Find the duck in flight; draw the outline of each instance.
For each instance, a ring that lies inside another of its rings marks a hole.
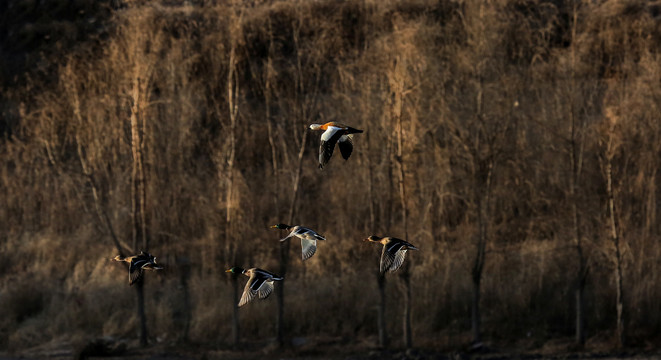
[[[323,124],[310,124],[310,130],[324,130],[321,136],[321,140],[319,152],[319,168],[322,169],[329,161],[333,153],[336,143],[337,143],[343,158],[346,160],[350,157],[353,149],[353,142],[352,138],[354,133],[362,133],[363,130],[356,129],[337,122],[330,122]]]
[[[240,307],[253,300],[256,296],[260,299],[265,299],[270,295],[274,288],[274,280],[283,280],[283,277],[277,275],[262,269],[256,268],[245,269],[238,267],[233,267],[225,271],[235,274],[243,274],[249,277],[238,305]]]
[[[142,276],[145,270],[160,270],[164,268],[156,263],[156,259],[152,254],[141,251],[139,255],[130,256],[126,257],[119,255],[116,256],[111,260],[116,261],[129,262],[129,285],[132,285],[139,280]]]
[[[271,226],[271,228],[275,228],[283,230],[287,230],[292,229],[288,236],[280,240],[282,242],[293,236],[295,236],[301,239],[302,255],[302,260],[304,261],[308,259],[314,255],[316,251],[317,247],[317,240],[326,240],[325,237],[308,228],[301,226],[292,226],[285,224],[280,223],[275,225]]]
[[[380,263],[380,269],[381,275],[387,271],[394,272],[403,264],[407,250],[420,250],[408,242],[401,239],[390,237],[381,237],[372,235],[363,240],[383,244],[383,248]]]

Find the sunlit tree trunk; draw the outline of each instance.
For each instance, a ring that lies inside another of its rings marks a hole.
[[[141,250],[147,252],[149,249],[146,218],[146,177],[144,169],[144,123],[141,105],[142,97],[145,93],[142,89],[144,85],[143,80],[136,76],[132,85],[132,99],[130,119],[131,135],[132,161],[132,218],[133,240],[133,249],[137,253]],[[147,331],[144,301],[144,276],[135,285],[137,296],[137,311],[139,320],[140,336],[140,345],[147,345],[148,336]]]
[[[239,94],[239,82],[237,72],[237,56],[236,52],[238,37],[241,36],[241,14],[237,15],[233,14],[230,23],[230,30],[228,35],[230,38],[230,44],[226,85],[226,92],[228,109],[229,127],[226,132],[228,144],[228,149],[229,153],[227,157],[225,169],[226,190],[225,201],[225,243],[232,266],[236,265],[238,258],[238,244],[235,240],[234,235],[234,214],[233,209],[235,200],[234,187],[234,177],[236,153],[236,127],[239,110],[238,96]],[[232,274],[231,278],[232,314],[232,342],[234,346],[238,346],[240,341],[240,326],[238,305],[240,294],[240,290],[238,280],[239,274]]]
[[[396,85],[394,105],[394,114],[397,125],[397,143],[396,162],[398,170],[398,189],[402,211],[402,219],[404,238],[408,240],[408,210],[406,194],[405,171],[403,158],[402,139],[403,135],[402,122],[403,90],[403,78]],[[413,345],[412,339],[411,318],[411,295],[410,272],[410,260],[401,265],[400,276],[404,284],[403,334],[405,347],[410,349]]]
[[[613,139],[615,130],[613,125],[609,131],[605,153],[605,166],[606,187],[608,203],[607,205],[610,229],[610,238],[615,250],[615,270],[614,274],[615,278],[616,294],[616,326],[617,344],[618,348],[623,348],[625,344],[624,307],[623,292],[623,272],[621,244],[616,213],[617,211],[615,204],[615,192],[613,184],[613,173],[612,168],[613,158],[616,151]]]
[[[624,347],[625,343],[624,314],[623,287],[623,280],[622,259],[620,242],[620,238],[618,234],[618,227],[615,214],[616,211],[614,201],[614,195],[612,175],[612,159],[609,158],[606,165],[608,204],[611,232],[611,239],[615,248],[615,259],[616,263],[615,272],[616,296],[617,324],[617,335],[618,347],[620,348]]]

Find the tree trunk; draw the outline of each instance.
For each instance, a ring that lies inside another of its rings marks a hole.
[[[146,192],[144,166],[144,150],[143,145],[144,123],[140,121],[141,113],[140,103],[141,83],[140,78],[135,78],[132,90],[132,99],[130,120],[131,128],[131,135],[132,157],[133,164],[132,169],[132,207],[133,241],[133,248],[136,253],[141,250],[147,252],[148,250],[148,237],[146,229]],[[146,346],[148,338],[144,305],[144,287],[143,285],[144,277],[136,283],[135,287],[137,296],[137,309],[140,326],[140,345]]]
[[[238,303],[240,299],[240,291],[238,279],[238,274],[232,274],[231,279],[232,293],[232,302],[233,306],[232,311],[232,342],[235,347],[239,346],[240,340],[240,331],[239,314],[239,310]]]
[[[615,273],[616,294],[617,326],[617,344],[620,349],[624,347],[625,343],[624,314],[623,313],[624,308],[623,299],[623,281],[622,259],[620,245],[620,240],[618,232],[618,227],[615,212],[614,193],[612,177],[612,157],[611,150],[612,142],[609,142],[609,152],[606,167],[607,185],[608,205],[611,230],[611,239],[615,248],[615,260],[616,264]]]
[[[570,94],[571,100],[569,101],[570,109],[569,113],[570,123],[570,146],[569,150],[570,156],[571,175],[570,180],[570,192],[574,242],[578,260],[578,270],[576,276],[576,327],[575,340],[577,344],[582,347],[585,343],[585,286],[588,273],[587,261],[583,252],[582,241],[582,235],[580,225],[580,214],[578,210],[578,184],[581,172],[582,154],[582,149],[577,142],[577,138],[579,131],[576,122],[576,106],[574,102],[576,90],[576,54],[575,49],[578,14],[578,2],[573,2],[572,7],[571,30],[571,83]]]
[[[473,287],[472,287],[471,310],[471,328],[473,336],[473,343],[477,344],[481,343],[481,328],[480,330],[481,321],[479,304],[480,300],[480,289],[481,273],[478,274],[474,273],[472,277],[472,281]]]
[[[226,84],[230,124],[229,125],[229,154],[227,162],[226,181],[226,197],[225,201],[226,209],[225,244],[229,247],[229,255],[233,264],[237,263],[238,244],[235,244],[233,237],[234,232],[233,226],[234,220],[232,207],[234,199],[234,175],[236,144],[236,126],[239,108],[237,98],[239,90],[239,85],[238,78],[236,74],[236,44],[233,36],[229,55],[228,68],[228,72]],[[238,276],[231,276],[233,303],[232,316],[232,340],[234,346],[238,346],[240,342],[238,301],[239,297]]]
[[[386,279],[385,275],[378,272],[377,275],[377,282],[379,294],[379,301],[377,317],[379,346],[384,349],[388,347],[389,343],[387,332],[386,315]]]
[[[188,342],[189,336],[190,324],[192,316],[192,305],[190,299],[190,294],[189,283],[191,272],[191,261],[186,257],[177,257],[176,262],[178,266],[181,270],[180,275],[180,282],[182,291],[183,313],[182,319],[178,321],[180,326],[182,326],[182,331],[180,335],[180,341],[184,342]]]
[[[576,318],[575,341],[580,346],[585,345],[585,301],[584,297],[585,287],[588,271],[586,260],[583,253],[582,240],[582,235],[580,229],[580,221],[577,202],[578,202],[577,195],[576,186],[578,174],[578,170],[574,168],[572,176],[572,182],[570,191],[570,195],[572,199],[572,206],[573,228],[575,248],[578,260],[578,271],[576,281]],[[572,164],[575,164],[574,156],[572,156]],[[572,149],[572,154],[575,152]]]
[[[475,346],[481,344],[481,323],[480,302],[481,292],[480,288],[485,259],[486,246],[488,241],[488,237],[489,209],[491,192],[491,182],[494,164],[492,160],[487,160],[486,174],[484,174],[483,183],[478,180],[478,188],[482,188],[483,193],[480,196],[478,204],[478,238],[475,257],[472,271],[473,293],[471,306],[472,312],[472,323],[473,342]]]
[[[276,288],[277,305],[276,328],[276,338],[279,345],[283,346],[285,342],[284,309],[284,287],[286,280],[286,275],[288,266],[289,252],[291,240],[281,242],[280,255],[280,267],[279,274],[283,279]],[[303,157],[308,135],[307,131],[305,131],[301,142],[301,146],[298,155],[298,162],[292,190],[291,202],[289,210],[288,224],[293,224],[295,213],[297,200],[300,189],[300,182],[301,178]]]
[[[396,131],[397,147],[395,161],[397,165],[398,185],[398,190],[402,212],[402,219],[404,238],[408,240],[408,211],[406,195],[405,170],[403,160],[403,128],[402,121],[403,111],[404,83],[405,61],[398,57],[395,62],[390,81],[390,89],[392,93],[391,107],[392,117],[396,124],[397,133]],[[411,325],[411,297],[410,280],[409,263],[405,261],[399,273],[404,285],[403,335],[404,343],[407,349],[413,347]]]
[[[376,274],[377,284],[379,295],[379,302],[377,316],[378,337],[379,347],[386,349],[388,346],[388,340],[386,318],[386,276],[377,270]],[[369,206],[370,215],[369,220],[371,234],[377,232],[376,207],[376,199],[374,195],[374,183],[373,168],[371,152],[371,146],[369,132],[365,132],[365,140],[367,147],[366,152],[368,155],[366,159],[368,167],[368,193],[370,201]]]

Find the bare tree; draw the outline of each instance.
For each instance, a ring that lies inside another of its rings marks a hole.
[[[227,183],[226,188],[226,217],[225,240],[226,245],[230,247],[230,256],[232,264],[236,263],[237,259],[237,247],[233,238],[234,233],[233,224],[233,211],[232,211],[234,191],[234,172],[236,153],[236,127],[239,108],[238,100],[239,90],[239,83],[236,71],[236,65],[237,61],[236,57],[237,37],[241,36],[239,31],[242,12],[237,20],[233,15],[230,24],[230,43],[227,79],[227,96],[229,115],[229,154],[227,160],[226,179]],[[237,279],[238,275],[231,276],[232,282],[232,302],[233,306],[232,319],[232,333],[233,343],[237,346],[240,340],[239,315],[238,306],[240,291]]]
[[[582,241],[581,218],[578,208],[579,196],[578,186],[582,171],[583,149],[582,139],[584,123],[577,114],[578,110],[575,102],[577,89],[576,78],[577,55],[576,50],[576,36],[579,11],[577,2],[573,2],[571,10],[571,41],[570,56],[571,66],[570,70],[569,107],[568,115],[570,123],[569,146],[568,151],[571,169],[569,183],[569,190],[571,209],[573,234],[578,264],[575,293],[576,299],[576,325],[575,338],[578,345],[583,346],[585,342],[585,287],[589,269]]]
[[[300,139],[300,146],[295,161],[295,167],[287,219],[289,224],[293,224],[296,214],[297,203],[300,192],[304,154],[308,136],[307,126],[317,113],[317,104],[320,88],[321,66],[318,62],[325,61],[318,49],[301,48],[301,27],[305,16],[297,12],[297,19],[293,22],[291,31],[295,52],[295,56],[292,68],[294,85],[294,101],[293,106],[294,116],[292,120],[295,136]],[[289,260],[289,253],[291,241],[283,241],[280,247],[280,271],[279,275],[285,278],[276,288],[277,305],[276,328],[276,338],[279,345],[285,345],[285,313],[284,298],[286,278]],[[281,110],[285,108],[286,104],[280,103]]]
[[[147,232],[146,201],[146,177],[144,165],[144,120],[142,112],[146,99],[149,80],[142,80],[139,74],[133,78],[131,97],[131,110],[130,117],[132,160],[132,184],[131,188],[132,200],[133,248],[136,253],[140,251],[149,251],[149,236]],[[137,301],[137,306],[138,316],[140,320],[140,343],[146,346],[148,337],[147,333],[146,318],[144,307],[144,277],[136,283]],[[145,73],[140,73],[146,75],[150,76]]]
[[[401,212],[404,239],[408,239],[408,201],[406,192],[405,171],[403,156],[403,127],[402,122],[405,91],[406,59],[396,57],[388,79],[391,93],[389,106],[391,119],[395,123],[394,127],[397,146],[393,161],[397,166],[397,184],[399,197],[402,213]],[[413,344],[412,340],[411,319],[411,294],[409,262],[404,263],[400,272],[400,276],[404,284],[403,337],[406,348],[412,348]]]
[[[625,313],[623,279],[623,263],[622,240],[620,236],[618,209],[616,205],[616,189],[614,185],[613,166],[614,160],[620,151],[621,141],[620,117],[617,113],[616,105],[607,105],[606,109],[604,131],[600,140],[600,145],[602,153],[600,157],[602,168],[606,182],[607,208],[609,227],[609,237],[613,246],[614,250],[613,262],[615,263],[614,274],[616,293],[616,337],[618,349],[625,347]],[[627,102],[622,96],[616,96],[617,100],[613,103],[620,104]],[[617,87],[626,88],[627,79],[619,79],[620,86],[614,86]],[[616,91],[620,95],[626,91]]]

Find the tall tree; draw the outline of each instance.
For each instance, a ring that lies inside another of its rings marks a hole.
[[[575,286],[576,314],[575,341],[579,346],[583,346],[585,342],[585,287],[589,269],[582,240],[581,223],[581,217],[578,206],[580,200],[578,188],[582,170],[583,151],[584,147],[582,141],[584,123],[578,113],[578,108],[576,104],[576,95],[578,91],[576,70],[577,66],[577,34],[579,10],[579,5],[577,1],[572,1],[570,12],[570,40],[571,44],[570,51],[569,97],[568,101],[569,105],[568,116],[570,124],[569,129],[569,146],[567,150],[569,157],[571,169],[569,183],[569,191],[572,220],[572,227],[574,242],[578,264]]]
[[[318,98],[321,87],[320,83],[322,67],[322,62],[326,61],[322,51],[322,47],[302,47],[301,42],[301,29],[306,16],[298,8],[295,20],[291,23],[291,39],[293,43],[294,52],[290,69],[293,82],[293,92],[292,97],[293,103],[279,102],[280,109],[284,111],[292,111],[291,125],[293,129],[293,135],[296,139],[300,139],[300,146],[292,162],[295,167],[287,218],[288,224],[293,224],[295,219],[298,200],[301,190],[301,186],[304,155],[308,137],[308,125],[318,112]],[[291,240],[281,242],[279,275],[285,278],[276,288],[277,305],[276,324],[276,338],[279,345],[285,345],[285,304],[284,300],[286,277],[289,264],[289,251],[291,247]]]
[[[230,43],[227,67],[226,94],[229,124],[226,128],[227,139],[229,143],[228,148],[229,153],[226,158],[225,171],[226,190],[225,201],[225,241],[231,264],[237,264],[238,243],[234,239],[234,215],[233,211],[235,192],[235,183],[236,137],[237,120],[239,113],[239,82],[237,72],[237,42],[241,36],[241,21],[243,13],[235,14],[232,7],[228,34]],[[239,344],[240,338],[239,315],[238,305],[240,293],[238,281],[238,274],[232,274],[231,278],[232,286],[232,340],[235,346]]]
[[[388,78],[389,82],[389,88],[391,93],[389,106],[391,120],[394,124],[396,142],[397,146],[394,155],[394,162],[397,166],[396,174],[397,180],[399,199],[401,210],[403,233],[404,239],[408,239],[408,202],[406,190],[406,174],[403,157],[403,127],[402,122],[406,81],[407,59],[397,56],[394,60],[392,69],[390,70]],[[411,319],[411,296],[410,273],[410,261],[404,263],[400,272],[400,276],[404,284],[403,338],[406,348],[412,348],[413,344],[412,338]]]

